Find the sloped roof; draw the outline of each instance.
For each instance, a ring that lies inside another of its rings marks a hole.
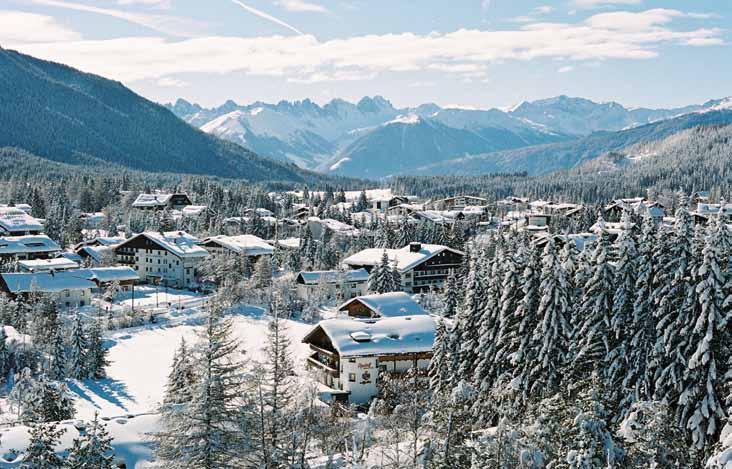
[[[311,336],[320,329],[327,335],[334,347],[341,357],[358,356],[391,355],[398,354],[428,352],[432,350],[435,332],[435,323],[430,315],[416,315],[366,321],[350,319],[333,319],[321,321],[302,341],[308,343]]]
[[[149,207],[166,206],[174,194],[167,194],[139,194],[135,201],[133,202],[132,207]]]
[[[347,301],[338,308],[343,311],[349,304],[356,302],[360,302],[373,311],[379,316],[383,318],[418,315],[427,315],[427,313],[409,294],[402,292],[391,292],[391,293],[367,295],[354,298]]]
[[[205,257],[209,255],[208,251],[204,248],[198,245],[199,239],[183,231],[159,232],[148,231],[141,233],[130,238],[116,247],[120,247],[132,240],[141,236],[146,237],[179,258],[192,258]]]
[[[0,255],[5,255],[23,253],[57,252],[61,250],[60,246],[46,235],[28,235],[24,236],[16,236],[0,237]]]
[[[382,256],[385,250],[391,263],[396,265],[400,272],[407,271],[427,260],[444,251],[450,251],[461,255],[465,254],[461,252],[443,245],[425,244],[421,244],[420,250],[416,252],[412,252],[409,245],[399,249],[392,249],[372,248],[363,250],[345,259],[342,264],[348,265],[363,266],[368,265],[372,266],[377,265],[381,262]]]
[[[9,291],[15,294],[33,292],[55,293],[65,290],[75,290],[96,288],[95,280],[103,283],[117,281],[139,280],[139,276],[131,267],[107,267],[105,268],[79,269],[62,271],[53,273],[47,272],[23,273],[6,273],[0,274]]]
[[[61,257],[50,259],[24,260],[18,261],[19,266],[28,271],[36,271],[61,270],[78,268],[79,264],[69,259]]]
[[[324,271],[302,271],[298,273],[297,278],[302,278],[304,284],[309,285],[314,285],[323,282],[327,283],[350,282],[363,282],[368,281],[369,273],[364,269],[355,269],[357,270],[345,271],[346,272],[336,270]]]
[[[274,248],[264,240],[254,235],[244,235],[230,236],[220,235],[207,238],[202,241],[202,244],[214,243],[219,245],[234,252],[251,256],[273,254]]]
[[[24,211],[15,207],[0,207],[0,227],[7,232],[41,231],[44,228],[41,222]]]

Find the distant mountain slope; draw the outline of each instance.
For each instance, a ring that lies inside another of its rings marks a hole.
[[[596,103],[586,99],[563,96],[523,103],[509,111],[495,109],[479,110],[456,108],[443,108],[431,102],[412,108],[396,108],[383,97],[365,97],[355,104],[336,99],[322,106],[308,100],[271,104],[259,102],[241,106],[231,100],[216,108],[207,109],[181,99],[167,106],[179,117],[209,133],[237,143],[258,153],[279,160],[292,162],[301,167],[343,175],[381,177],[392,174],[409,172],[417,166],[426,166],[463,156],[561,142],[587,136],[596,131],[616,131],[732,104],[731,99],[711,101],[704,104],[671,109],[628,109],[617,103]],[[403,122],[398,124],[404,132],[396,131],[391,122],[414,114],[422,119],[418,129],[406,129]]]
[[[371,178],[381,178],[395,174],[404,174],[430,162],[440,162],[457,155],[469,155],[509,148],[523,147],[532,143],[541,143],[542,139],[531,133],[525,137],[519,132],[504,128],[491,127],[461,128],[450,127],[435,119],[426,119],[413,114],[399,117],[364,134],[337,154],[325,170],[348,176],[361,176]],[[545,136],[544,141],[549,140],[550,136]]]
[[[644,108],[628,109],[616,102],[598,103],[582,98],[563,96],[530,102],[524,102],[509,112],[511,116],[527,120],[553,131],[571,135],[587,135],[593,132],[602,130],[616,131],[677,117],[685,114],[715,107],[724,102],[730,102],[729,98],[722,100],[709,101],[701,105],[692,105],[679,108],[665,109],[650,109]]]
[[[175,104],[167,105],[177,116],[207,132],[245,146],[260,154],[291,162],[305,168],[326,170],[345,158],[384,161],[380,154],[384,149],[365,146],[363,140],[392,148],[401,147],[401,137],[388,143],[384,138],[384,125],[402,116],[416,115],[442,125],[436,125],[431,128],[435,133],[430,135],[427,127],[421,128],[421,135],[429,141],[436,142],[444,133],[465,134],[464,130],[470,131],[469,138],[479,135],[480,146],[467,141],[464,146],[480,152],[563,140],[568,137],[544,129],[525,120],[513,117],[499,110],[479,110],[443,109],[433,103],[411,108],[398,109],[382,97],[363,97],[357,104],[338,99],[321,106],[309,100],[271,104],[258,102],[240,106],[230,100],[218,108],[207,109],[180,99]],[[454,146],[446,143],[443,150],[424,148],[428,154],[421,164],[463,154],[459,153],[449,154],[446,150]],[[377,175],[389,174],[390,168],[371,167],[368,174]],[[393,154],[394,159],[413,160],[408,154]],[[335,166],[343,169],[336,174],[354,174],[345,166]],[[358,154],[351,157],[349,148],[358,148]],[[445,127],[451,127],[455,132],[446,132]],[[365,137],[373,132],[380,135]]]
[[[639,143],[656,141],[688,128],[703,125],[732,123],[732,109],[727,110],[720,106],[720,110],[693,113],[672,119],[617,132],[598,132],[582,139],[546,145],[536,146],[453,159],[438,164],[423,166],[410,174],[427,175],[470,175],[526,171],[530,175],[547,174],[556,171],[574,168],[606,153],[618,150]]]
[[[12,51],[0,49],[0,147],[18,147],[47,159],[74,165],[111,164],[142,171],[187,173],[242,178],[253,181],[276,180],[299,182],[321,177],[303,171],[292,165],[285,165],[257,155],[237,145],[217,139],[186,124],[165,108],[135,94],[121,84],[59,64],[40,60]]]

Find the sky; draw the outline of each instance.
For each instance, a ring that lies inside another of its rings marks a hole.
[[[211,108],[231,99],[241,104],[306,99],[321,103],[337,98],[355,101],[364,96],[382,95],[397,106],[413,106],[424,103],[470,108],[508,107],[520,102],[564,94],[602,101],[616,101],[629,107],[665,107],[680,106],[732,95],[732,2],[725,0],[575,0],[549,1],[515,0],[0,0],[0,46],[59,62],[121,82],[147,98],[163,103],[182,98]]]

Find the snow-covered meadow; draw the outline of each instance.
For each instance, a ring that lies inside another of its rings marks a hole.
[[[158,303],[170,301],[172,306],[166,313],[159,316],[156,323],[108,333],[106,338],[110,363],[107,378],[102,380],[69,381],[69,388],[75,394],[76,419],[61,423],[66,430],[58,449],[67,448],[79,433],[75,425],[79,420],[90,421],[97,412],[114,439],[113,445],[119,460],[125,462],[128,468],[151,467],[153,456],[147,435],[158,427],[156,409],[163,396],[166,381],[173,355],[183,337],[190,344],[196,342],[196,334],[205,315],[205,297],[182,291],[176,291],[165,297],[159,292]],[[267,333],[267,318],[264,310],[258,307],[243,305],[231,311],[236,336],[246,359],[255,360],[262,358],[262,349]],[[28,437],[28,427],[7,425],[0,429],[0,467],[19,467]],[[302,373],[302,380],[308,379],[303,364],[309,348],[300,341],[313,325],[295,320],[285,320],[297,371]],[[135,297],[136,306],[155,306],[154,293],[147,292]],[[188,308],[175,308],[179,301]]]

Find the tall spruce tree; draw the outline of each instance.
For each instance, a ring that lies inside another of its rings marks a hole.
[[[245,396],[242,378],[242,364],[239,360],[239,345],[232,335],[233,326],[230,319],[221,317],[223,309],[221,300],[214,297],[209,302],[209,314],[196,346],[197,374],[199,378],[191,390],[191,399],[168,418],[162,420],[160,431],[153,435],[158,445],[157,456],[162,467],[188,469],[238,468],[247,464],[249,453],[247,439],[249,429],[242,427],[241,403]]]
[[[73,443],[68,455],[65,468],[70,469],[113,469],[117,467],[114,461],[114,450],[112,446],[113,440],[106,429],[104,424],[98,421],[98,413],[95,413],[92,421],[82,436],[74,439]]]
[[[723,309],[725,278],[720,265],[721,261],[719,252],[722,230],[728,229],[719,215],[709,226],[703,250],[703,260],[696,273],[698,282],[696,287],[697,301],[693,318],[687,358],[688,367],[684,377],[684,389],[679,397],[680,415],[685,427],[690,433],[693,444],[696,448],[702,449],[711,445],[721,429],[721,421],[726,417],[721,397],[725,380],[722,370],[729,364],[730,352],[729,312]]]

